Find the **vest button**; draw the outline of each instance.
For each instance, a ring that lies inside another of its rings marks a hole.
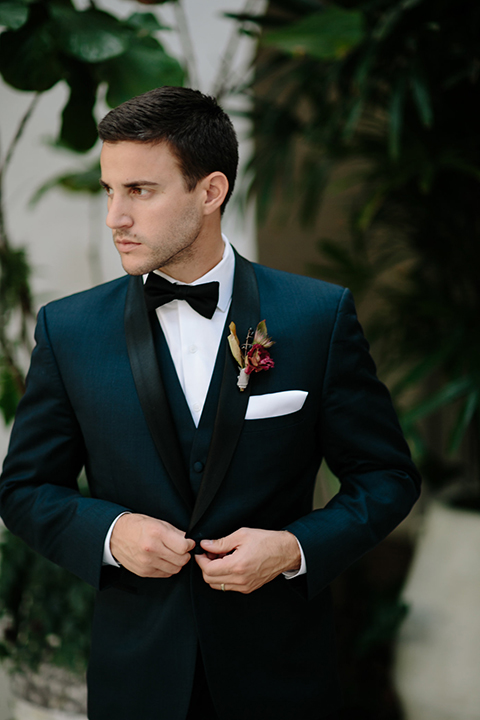
[[[193,466],[194,471],[198,473],[202,472],[204,468],[204,464],[202,462],[198,461],[194,463]]]

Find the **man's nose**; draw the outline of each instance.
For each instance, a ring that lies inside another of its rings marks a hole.
[[[133,219],[127,211],[126,205],[119,200],[112,198],[109,203],[108,211],[106,221],[107,226],[112,230],[125,227],[131,227],[133,224]]]

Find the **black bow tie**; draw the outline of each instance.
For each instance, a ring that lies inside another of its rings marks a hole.
[[[150,273],[144,285],[144,292],[147,309],[149,311],[153,310],[162,305],[170,302],[176,299],[187,301],[194,310],[203,316],[209,319],[213,317],[218,302],[219,288],[219,282],[211,282],[198,285],[183,285],[172,283],[158,275],[154,273]]]

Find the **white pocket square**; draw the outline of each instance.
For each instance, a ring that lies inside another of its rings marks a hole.
[[[281,416],[293,413],[299,411],[303,406],[309,392],[301,390],[289,390],[280,392],[260,395],[250,397],[249,400],[245,417],[246,420],[254,420]]]

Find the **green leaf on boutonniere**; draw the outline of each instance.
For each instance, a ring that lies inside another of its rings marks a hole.
[[[261,345],[266,348],[271,347],[274,343],[268,335],[265,319],[264,321],[259,322],[256,329],[253,341],[253,345],[257,344]]]

